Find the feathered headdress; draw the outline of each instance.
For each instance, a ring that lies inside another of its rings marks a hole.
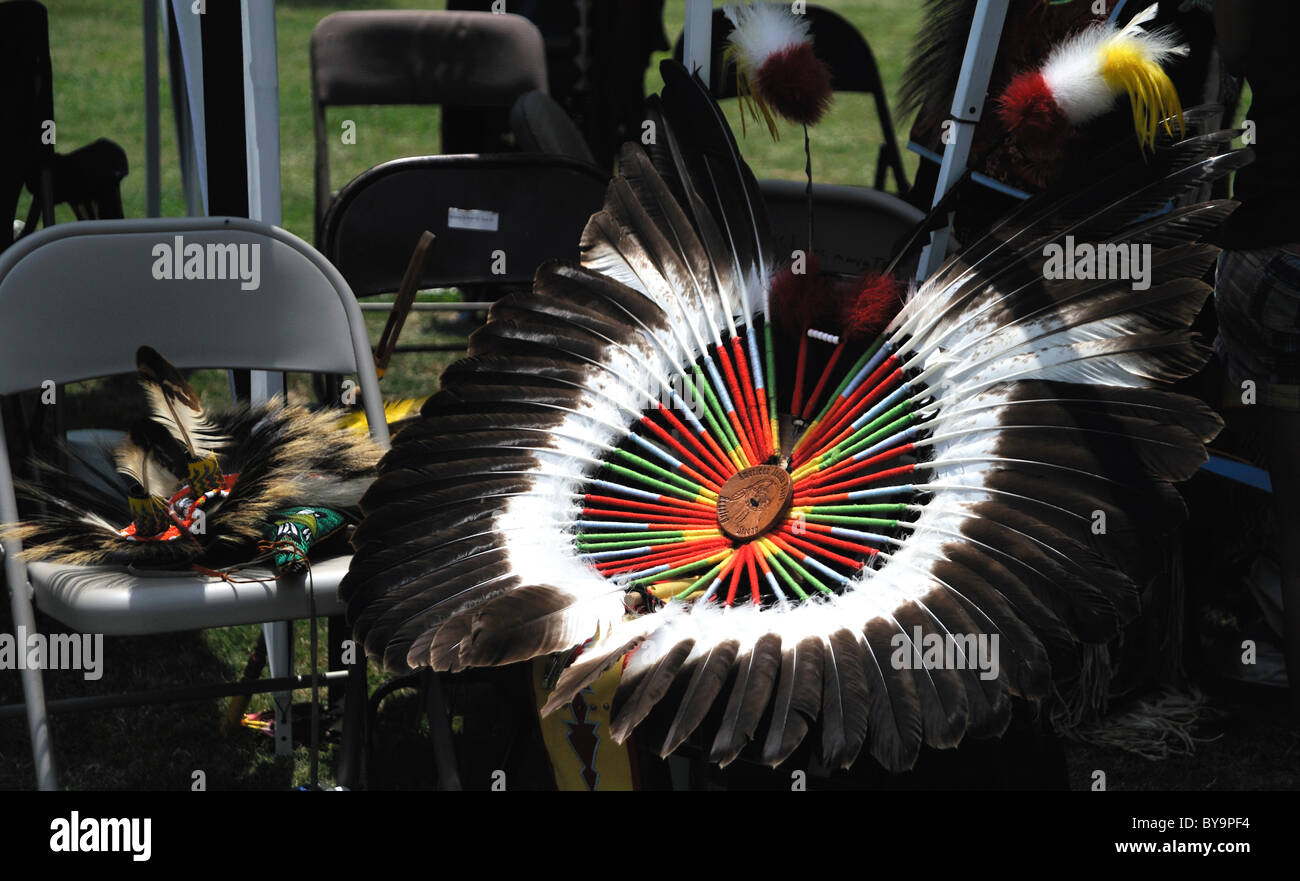
[[[789,120],[806,126],[817,124],[829,106],[832,98],[831,75],[826,66],[814,53],[809,24],[804,16],[794,13],[788,4],[752,3],[724,5],[723,12],[733,25],[724,58],[736,65],[737,91],[743,106],[764,123],[775,140],[778,134],[773,112]]]
[[[1153,147],[1158,125],[1163,125],[1167,134],[1172,134],[1174,121],[1182,128],[1182,111],[1176,89],[1162,67],[1172,58],[1188,54],[1188,48],[1167,31],[1148,32],[1142,28],[1158,14],[1158,4],[1152,4],[1121,29],[1109,22],[1093,24],[1055,47],[1039,70],[1023,72],[1012,80],[998,101],[998,111],[1006,127],[1023,140],[1057,142],[1069,128],[1090,122],[1110,111],[1119,95],[1126,94],[1130,100],[1138,141],[1146,149]]]
[[[22,541],[24,558],[82,565],[125,564],[166,567],[244,563],[257,556],[261,541],[274,548],[277,566],[296,569],[310,543],[343,524],[342,513],[354,507],[373,478],[380,451],[364,434],[338,426],[338,412],[314,413],[278,400],[209,414],[180,372],[150,347],[139,348],[136,365],[151,415],[136,422],[111,454],[118,474],[105,473],[99,463],[77,459],[92,478],[84,479],[49,462],[36,461],[41,483],[19,483],[19,496],[45,509],[7,527],[8,536]],[[125,481],[123,493],[111,491]]]
[[[911,767],[922,744],[950,748],[966,735],[995,736],[1009,723],[1011,697],[1037,699],[1078,669],[1081,645],[1108,641],[1138,610],[1137,578],[1154,566],[1153,538],[1186,515],[1173,483],[1193,474],[1221,420],[1201,403],[1154,387],[1198,370],[1208,354],[1187,329],[1209,290],[1200,280],[1216,250],[1194,242],[1232,207],[1209,202],[1149,218],[1173,197],[1245,164],[1245,153],[1227,153],[1230,133],[1199,133],[1085,189],[1031,201],[949,262],[871,340],[855,341],[815,401],[804,431],[791,430],[791,359],[774,346],[768,280],[774,267],[761,201],[722,116],[700,80],[665,62],[663,102],[651,101],[660,137],[645,153],[629,144],[605,202],[582,236],[582,265],[554,261],[539,268],[532,292],[504,297],[413,424],[400,433],[365,498],[352,566],[341,588],[357,638],[389,667],[452,670],[510,663],[556,652],[567,665],[546,702],[549,711],[567,704],[605,669],[622,669],[610,731],[618,740],[652,717],[662,755],[694,737],[724,765],[747,751],[766,764],[780,764],[811,733],[829,767],[849,766],[864,751],[893,771]],[[1068,240],[1122,248],[1148,246],[1147,287],[1089,273],[1060,277],[1045,270],[1044,249]]]

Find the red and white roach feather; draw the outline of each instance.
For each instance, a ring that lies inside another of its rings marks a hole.
[[[1154,143],[1157,126],[1163,124],[1167,134],[1172,134],[1173,121],[1182,126],[1182,114],[1177,92],[1163,68],[1173,58],[1187,54],[1189,48],[1166,30],[1148,32],[1142,27],[1156,16],[1158,6],[1154,3],[1121,28],[1109,23],[1096,23],[1057,45],[1040,68],[1019,74],[1008,85],[998,102],[998,111],[1004,124],[1024,142],[1037,145],[1062,143],[1070,129],[1095,120],[1111,110],[1120,95],[1126,94],[1131,102],[1139,142],[1149,149]]]
[[[772,111],[789,120],[802,125],[814,125],[821,119],[832,100],[831,74],[826,66],[815,54],[808,21],[804,16],[794,13],[789,4],[748,3],[723,6],[724,13],[734,26],[728,40],[726,56],[737,68],[738,93],[755,117],[765,123],[774,138],[778,135]]]
[[[863,342],[872,340],[889,324],[905,300],[906,288],[891,273],[873,272],[859,279],[852,296],[844,300],[841,320],[845,334],[854,341]]]

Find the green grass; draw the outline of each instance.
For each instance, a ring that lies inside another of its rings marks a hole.
[[[829,111],[811,133],[814,178],[820,183],[871,186],[874,181],[876,159],[882,139],[874,101],[869,95],[837,94]],[[824,4],[854,24],[872,46],[892,111],[919,18],[920,4],[890,0],[837,0]],[[804,180],[804,159],[802,128],[782,121],[779,126],[779,140],[774,142],[764,128],[756,127],[752,120],[746,120],[743,133],[738,101],[723,101],[723,108],[749,163],[759,178]],[[671,42],[681,33],[685,0],[668,0],[665,10],[665,26]],[[894,119],[895,132],[909,178],[915,174],[917,156],[904,150],[910,120]],[[662,84],[657,68],[658,57],[647,73],[647,93],[658,91]],[[887,188],[894,189],[892,176]]]
[[[132,171],[121,187],[126,217],[139,217],[145,214],[143,70],[139,4],[114,0],[50,0],[49,7],[58,149],[68,151],[103,136],[121,144],[128,156]],[[436,0],[357,0],[341,3],[306,0],[278,0],[277,9],[281,127],[283,227],[311,240],[313,144],[308,53],[310,30],[326,15],[346,9],[437,9],[444,5]],[[356,144],[344,145],[340,137],[330,138],[331,180],[336,188],[374,164],[396,157],[438,152],[438,111],[436,106],[331,108],[326,116],[329,131],[340,133],[343,119],[356,122]],[[839,95],[824,121],[813,132],[814,167],[818,180],[830,183],[871,183],[880,136],[873,103],[865,96]],[[892,102],[919,15],[919,3],[896,0],[838,0],[829,4],[857,26],[870,40]],[[751,126],[741,145],[760,177],[800,178],[803,170],[802,139],[797,129],[784,125],[778,144]],[[184,214],[168,78],[164,67],[161,78],[162,213],[170,217]],[[680,34],[685,0],[668,0],[664,25],[671,40]],[[740,131],[736,101],[725,102],[728,117]],[[647,70],[647,87],[658,89],[657,63]],[[900,138],[906,135],[907,121],[895,120]]]

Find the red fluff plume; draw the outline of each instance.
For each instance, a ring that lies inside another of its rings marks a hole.
[[[843,333],[848,339],[858,342],[873,339],[887,326],[902,306],[902,290],[897,280],[891,274],[871,273],[861,279],[855,296],[846,299],[840,318]]]
[[[782,49],[772,54],[755,72],[755,85],[762,98],[779,114],[792,122],[812,126],[819,121],[832,103],[831,74],[826,65],[815,55],[811,43],[800,43]]]
[[[1039,70],[1020,73],[1013,78],[998,100],[997,114],[1006,129],[1035,154],[1051,154],[1060,150],[1069,136],[1072,128],[1056,101],[1043,74]]]
[[[801,336],[811,327],[832,332],[835,316],[835,298],[827,279],[821,274],[819,255],[810,252],[805,259],[804,272],[797,275],[793,270],[793,264],[786,264],[773,276],[770,288],[770,311],[775,328],[793,337]]]

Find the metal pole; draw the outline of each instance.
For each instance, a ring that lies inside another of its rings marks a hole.
[[[241,0],[242,63],[244,95],[246,162],[249,218],[277,226],[282,223],[281,204],[278,80],[278,59],[276,39],[275,6],[273,0]],[[293,671],[293,629],[290,622],[268,622],[263,624],[272,676],[285,676]],[[287,691],[274,692],[277,755],[292,754],[292,694]],[[255,403],[285,394],[285,378],[281,372],[250,371],[250,396]]]
[[[710,69],[712,36],[711,32],[712,20],[712,0],[686,0],[686,11],[684,27],[683,62],[689,72],[698,72],[701,79],[706,85],[710,84]]]
[[[978,0],[951,110],[951,126],[944,127],[953,134],[945,149],[931,207],[938,204],[965,171],[974,135],[976,124],[980,121],[991,72],[1010,0]],[[950,226],[946,225],[933,233],[930,243],[922,250],[918,270],[918,280],[923,280],[934,272],[946,259],[950,238]]]
[[[275,7],[273,0],[242,0],[243,61],[249,208],[249,217],[278,227],[282,223],[281,202],[278,68],[276,34]]]
[[[283,688],[306,689],[311,687],[311,675],[300,674],[288,676],[233,683],[219,683],[195,686],[180,686],[152,691],[58,699],[45,702],[49,714],[95,711],[136,706],[147,706],[204,701],[239,695],[260,694]],[[24,707],[20,704],[0,705],[0,721],[23,714]],[[349,671],[341,670],[318,674],[318,680],[324,682],[340,682],[348,679]]]
[[[176,31],[176,47],[170,47],[170,23],[169,28],[169,56],[171,63],[171,85],[175,105],[180,98],[177,115],[178,145],[183,154],[181,165],[187,205],[187,216],[198,216],[208,214],[207,156],[201,25],[188,0],[171,0],[169,14]]]
[[[241,0],[241,15],[249,218],[277,226],[282,224],[279,125],[278,70],[274,0]],[[252,400],[261,401],[285,392],[283,374],[252,370],[250,380]]]
[[[45,699],[41,670],[24,666],[20,674],[25,704],[16,711],[26,713],[37,786],[42,791],[57,790],[57,781],[48,716],[48,705]],[[14,538],[3,541],[3,560],[5,579],[8,587],[15,634],[23,630],[29,633],[39,632],[32,607],[32,589],[28,581],[26,569],[20,561],[21,543]],[[19,518],[11,486],[6,480],[0,488],[0,522],[15,523]],[[3,424],[0,422],[0,475],[11,475],[8,452],[3,435]],[[18,647],[17,651],[25,651],[25,647]]]
[[[160,217],[160,172],[158,24],[159,20],[157,0],[142,0],[145,101],[146,198],[146,217]]]

